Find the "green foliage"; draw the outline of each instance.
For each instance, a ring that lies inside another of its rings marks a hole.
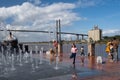
[[[118,39],[120,42],[120,35],[117,35],[113,36],[104,36],[102,40],[98,41],[99,42],[105,43],[109,40],[112,40],[114,38]]]

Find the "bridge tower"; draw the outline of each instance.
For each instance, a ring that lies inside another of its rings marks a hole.
[[[56,20],[56,39],[58,43],[58,48],[57,52],[59,57],[59,61],[62,61],[63,51],[61,38],[61,26],[60,19],[58,20]]]

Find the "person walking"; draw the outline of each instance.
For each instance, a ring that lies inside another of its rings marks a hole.
[[[75,65],[76,55],[76,54],[78,50],[75,44],[73,42],[71,49],[71,54],[70,59],[73,58],[73,65]]]
[[[49,57],[50,60],[50,64],[53,64],[51,63],[56,62],[56,53],[55,52],[51,47],[50,52],[50,56],[49,54],[50,58]]]
[[[112,42],[113,44],[114,54],[113,52],[114,58],[114,60],[117,61],[119,60],[118,53],[119,41],[114,37]]]
[[[58,42],[55,40],[53,40],[53,43],[54,51],[56,54],[57,57],[58,55]]]
[[[84,64],[84,57],[85,55],[84,50],[84,46],[81,46],[80,50],[80,54],[81,64]]]
[[[110,47],[111,41],[109,40],[106,45],[106,49],[105,50],[108,55],[110,55]]]
[[[111,62],[112,62],[111,59],[112,61],[111,50],[110,52],[110,47],[112,43],[112,40],[109,40],[106,45],[106,49],[105,50],[108,55],[108,61]]]
[[[110,54],[111,58],[110,62],[113,62],[114,57],[113,52],[114,54],[113,43],[110,43]]]

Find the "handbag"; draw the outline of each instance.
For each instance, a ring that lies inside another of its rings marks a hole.
[[[73,53],[71,53],[70,58],[70,59],[73,58]]]

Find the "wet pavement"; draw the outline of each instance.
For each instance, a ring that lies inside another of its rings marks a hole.
[[[32,68],[33,65],[30,63],[24,63],[24,65],[23,66],[19,66],[16,64],[15,66],[16,70],[12,71],[8,71],[7,73],[3,75],[1,73],[0,77],[0,80],[120,80],[120,62],[115,63],[115,62],[112,63],[107,61],[107,59],[103,58],[104,63],[98,65],[97,63],[96,65],[96,61],[95,57],[88,57],[86,56],[85,60],[84,58],[84,64],[81,64],[80,57],[81,56],[77,56],[76,61],[76,63],[74,67],[72,64],[72,60],[69,59],[68,55],[64,55],[63,60],[63,61],[58,63],[57,68],[59,69],[56,69],[56,65],[55,63],[49,64],[49,60],[43,59],[43,60],[42,64],[38,64],[37,67],[38,68]],[[77,78],[78,79],[73,79],[73,77]],[[36,65],[35,63],[34,66]]]

